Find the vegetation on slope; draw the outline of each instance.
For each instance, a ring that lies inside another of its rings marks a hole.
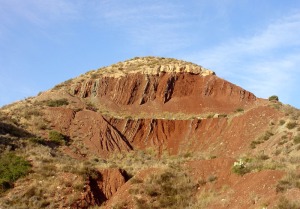
[[[113,153],[110,158],[104,160],[97,157],[81,161],[75,160],[65,155],[58,149],[52,148],[42,143],[31,142],[35,140],[25,140],[23,149],[17,149],[17,153],[25,159],[30,159],[35,164],[32,168],[32,172],[23,179],[19,179],[18,188],[21,192],[15,192],[12,199],[5,199],[3,202],[4,206],[10,207],[25,208],[29,206],[32,208],[47,208],[64,206],[68,207],[78,200],[80,194],[84,189],[86,177],[92,174],[93,169],[106,168],[112,168],[116,167],[124,169],[133,177],[131,181],[133,185],[130,192],[134,199],[135,208],[175,208],[179,205],[183,207],[198,208],[204,208],[218,200],[222,191],[208,190],[204,190],[199,193],[198,189],[204,182],[194,182],[189,176],[186,169],[182,165],[186,162],[197,158],[190,154],[186,154],[175,156],[170,156],[166,153],[159,155],[154,149],[138,150],[127,153]],[[275,141],[278,133],[269,134],[275,132],[270,123],[270,130],[261,135],[259,138],[262,142],[252,149],[259,154],[251,156],[241,157],[242,161],[241,168],[247,168],[246,171],[237,169],[232,171],[243,175],[249,172],[255,172],[266,169],[285,169],[297,164],[297,155],[288,155],[288,153],[294,153],[297,148],[297,126],[293,129],[295,137],[291,137],[285,144],[293,144],[292,146],[288,146],[290,150],[285,150],[286,155],[278,154],[279,158],[275,158],[276,154],[258,152],[267,141]],[[277,188],[278,192],[283,193],[292,188],[298,188],[298,177],[294,175],[293,177],[286,177],[279,182]],[[150,176],[145,179],[140,179],[135,177],[138,172],[149,168],[157,168],[159,172]],[[294,205],[298,204],[285,199],[278,203],[278,208],[282,208],[283,203]],[[216,178],[210,177],[205,183],[213,184]],[[280,127],[287,131],[288,129],[279,121],[276,126]],[[126,207],[126,202],[114,206],[118,208]],[[21,186],[26,182],[26,187]],[[60,197],[66,197],[63,201]],[[288,115],[286,121],[290,120]]]
[[[21,177],[26,175],[29,171],[31,166],[30,163],[23,158],[14,154],[13,152],[7,152],[9,153],[4,153],[0,155],[0,193],[5,191],[8,189],[13,187],[13,183],[18,179]]]

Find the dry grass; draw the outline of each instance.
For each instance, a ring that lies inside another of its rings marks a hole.
[[[120,167],[131,173],[131,175],[135,175],[137,171],[149,168],[159,168],[153,174],[144,179],[138,177],[134,177],[130,180],[131,186],[129,192],[134,200],[135,208],[141,208],[145,209],[150,208],[154,209],[163,208],[207,208],[207,206],[217,201],[222,192],[218,192],[211,190],[203,190],[198,194],[198,189],[203,187],[207,183],[213,184],[213,182],[217,180],[217,176],[213,175],[208,176],[206,180],[203,183],[194,181],[182,165],[186,161],[190,158],[184,158],[184,155],[178,156],[170,156],[165,154],[157,158],[157,152],[150,150],[144,151],[135,151],[125,154],[121,154],[113,156],[106,161],[107,165],[112,165]],[[127,208],[126,202],[121,202],[113,208]]]
[[[256,155],[249,155],[240,157],[240,159],[236,162],[234,164],[232,168],[232,172],[237,174],[239,175],[243,175],[250,172],[258,172],[264,170],[282,170],[286,168],[286,164],[282,162],[277,161],[262,152]]]
[[[43,207],[52,208],[69,207],[80,197],[80,193],[84,190],[84,186],[87,180],[94,175],[95,169],[114,167],[125,169],[132,177],[139,171],[150,167],[162,169],[162,174],[152,176],[146,181],[141,181],[141,179],[132,179],[131,182],[137,185],[146,184],[142,193],[147,196],[146,201],[156,195],[153,189],[158,186],[159,191],[161,195],[157,199],[155,204],[159,206],[172,206],[174,208],[179,205],[185,206],[190,204],[190,195],[195,193],[195,185],[184,171],[179,166],[190,158],[187,156],[170,156],[166,153],[159,155],[157,151],[150,149],[143,151],[134,151],[127,153],[114,153],[110,158],[105,160],[97,158],[84,161],[78,161],[64,155],[59,150],[44,146],[38,143],[33,143],[29,140],[24,142],[25,146],[17,152],[32,163],[32,172],[24,178],[18,181],[15,188],[9,192],[8,198],[2,197],[0,207],[9,208],[24,208],[29,207],[34,209]],[[217,177],[212,176],[207,180],[213,182]],[[141,193],[140,189],[136,191],[132,193]],[[136,204],[142,203],[137,199]]]
[[[171,165],[179,163],[180,165],[190,159],[188,156],[181,155],[179,156],[170,156],[166,151],[159,155],[158,151],[152,148],[144,150],[136,150],[128,152],[120,153],[114,153],[106,160],[102,160],[98,158],[94,158],[92,161],[96,167],[109,168],[115,168],[117,167],[127,171],[126,172],[131,176],[134,176],[138,171],[152,167],[155,168],[166,168]]]
[[[279,181],[276,187],[276,191],[279,192],[284,192],[289,189],[293,188],[297,188],[300,189],[300,174],[298,174],[294,171],[291,171]]]
[[[162,112],[154,112],[150,114],[148,113],[150,112],[139,112],[135,114],[131,112],[124,111],[116,111],[112,110],[107,107],[99,105],[98,104],[96,108],[95,106],[92,110],[100,113],[105,116],[114,118],[119,119],[128,119],[132,120],[145,119],[154,119],[175,120],[187,120],[200,119],[198,120],[206,119],[210,119],[215,117],[218,118],[226,118],[230,116],[230,115],[225,114],[221,113],[211,113],[197,114],[193,114],[189,113],[189,114],[181,112],[173,113],[175,112],[166,112],[168,111]]]
[[[28,160],[32,163],[32,169],[30,174],[25,177],[18,180],[15,186],[15,189],[8,191],[9,195],[0,199],[0,207],[7,208],[16,208],[20,209],[25,208],[55,208],[68,207],[75,201],[80,198],[80,194],[83,190],[83,186],[85,182],[84,174],[86,174],[88,166],[64,155],[57,150],[54,150],[49,147],[29,142],[23,142],[27,145],[16,152]]]
[[[300,202],[298,201],[291,201],[284,197],[281,197],[278,202],[275,208],[278,209],[299,209],[300,207]]]
[[[285,115],[289,117],[290,119],[295,121],[299,119],[300,115],[300,110],[289,105],[285,105],[282,107],[282,111],[286,114]]]
[[[172,208],[185,208],[190,207],[194,204],[195,200],[195,196],[197,189],[196,184],[190,179],[188,174],[177,164],[164,169],[160,172],[152,175],[148,178],[143,181],[133,185],[131,192],[135,201],[136,208]]]
[[[256,148],[257,145],[261,144],[270,139],[270,136],[271,138],[274,134],[270,131],[266,131],[266,132],[255,140],[250,143],[250,147],[253,149]]]
[[[197,199],[195,204],[190,208],[194,209],[204,209],[208,208],[209,205],[213,203],[220,202],[217,198],[219,196],[216,191],[209,189],[210,190],[205,190],[201,191],[199,195],[197,195]]]

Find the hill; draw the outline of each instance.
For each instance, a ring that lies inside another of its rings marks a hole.
[[[7,178],[14,172],[9,172],[2,180],[0,208],[87,208],[92,207],[121,208],[274,208],[299,207],[300,187],[299,163],[300,135],[299,117],[300,111],[288,105],[282,105],[275,96],[265,99],[257,98],[254,94],[218,77],[214,72],[192,63],[169,58],[151,57],[138,57],[129,60],[88,72],[58,85],[51,89],[31,98],[5,106],[0,109],[0,145],[2,160],[6,162],[9,154],[19,157],[30,164],[30,172],[24,165],[18,178]],[[7,168],[8,171],[20,170],[21,165],[17,164],[17,168]]]

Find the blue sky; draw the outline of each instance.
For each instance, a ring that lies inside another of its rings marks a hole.
[[[0,0],[0,106],[35,95],[50,88],[59,83],[89,71],[137,56],[155,56],[172,57],[193,62],[215,71],[218,76],[238,85],[252,92],[259,97],[267,98],[272,95],[278,95],[282,102],[300,108],[299,90],[300,72],[300,0],[283,0],[166,0],[34,0]]]

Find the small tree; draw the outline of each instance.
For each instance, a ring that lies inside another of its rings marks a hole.
[[[31,167],[30,163],[23,158],[14,154],[15,153],[6,153],[0,155],[0,194],[8,189],[13,187],[13,183],[19,178],[26,175],[29,171]]]
[[[237,174],[239,175],[243,175],[251,171],[250,170],[246,165],[246,162],[242,159],[237,160],[239,161],[234,162],[234,165],[232,167],[232,172]]]
[[[49,131],[49,139],[52,143],[53,142],[58,145],[65,145],[66,141],[65,140],[65,136],[60,133],[56,131]]]
[[[274,95],[273,95],[269,97],[269,101],[279,101],[279,100],[278,96]]]
[[[48,100],[46,104],[50,107],[57,107],[65,105],[68,105],[69,104],[68,100],[64,98],[65,99],[50,100]]]

